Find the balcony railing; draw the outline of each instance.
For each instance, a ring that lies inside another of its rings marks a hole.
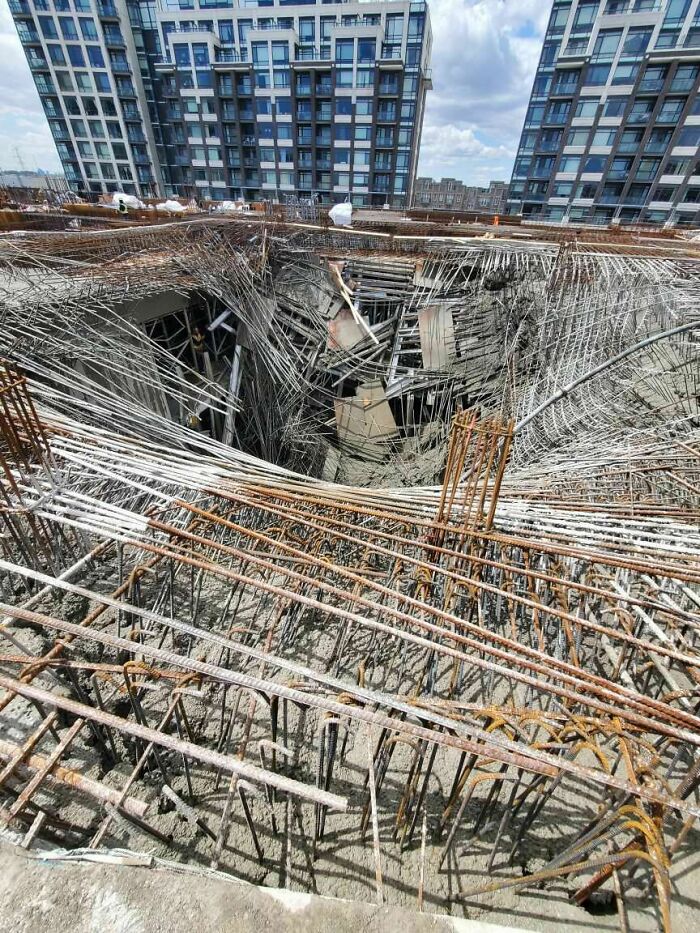
[[[676,92],[687,92],[693,89],[696,78],[681,78],[675,77],[672,82],[670,90]]]
[[[678,122],[681,118],[682,110],[672,113],[668,111],[661,111],[657,116],[656,121],[657,123],[674,124]]]
[[[647,78],[643,78],[640,83],[639,87],[639,91],[644,92],[659,92],[663,89],[665,82],[664,78],[655,79]]]
[[[18,33],[21,43],[40,43],[41,40],[37,31],[25,28],[18,28]],[[18,22],[18,27],[21,25]]]
[[[215,52],[215,63],[248,63],[248,55],[247,50],[241,52],[231,49],[217,49]]]
[[[32,12],[29,3],[24,0],[8,0],[8,5],[11,13],[18,14],[31,15]]]

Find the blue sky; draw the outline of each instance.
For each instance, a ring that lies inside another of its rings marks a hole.
[[[429,0],[433,32],[432,70],[434,90],[428,95],[418,174],[439,177],[457,177],[469,184],[484,184],[493,179],[509,179],[551,3],[544,0]],[[6,2],[0,0],[0,168],[60,169],[60,163]]]

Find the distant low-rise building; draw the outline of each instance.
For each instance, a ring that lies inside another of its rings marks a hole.
[[[64,175],[42,172],[28,171],[0,170],[0,187],[11,189],[31,189],[57,191],[68,191],[68,186]]]
[[[455,178],[444,178],[439,181],[426,177],[417,177],[415,185],[413,207],[437,210],[468,211],[499,214],[505,211],[508,189],[508,183],[501,181],[491,181],[488,187],[468,186]]]

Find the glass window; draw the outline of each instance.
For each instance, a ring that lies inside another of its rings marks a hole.
[[[403,34],[403,13],[397,14],[387,14],[386,19],[386,25],[385,36],[386,40],[390,42],[401,41]]]
[[[598,146],[605,147],[612,146],[614,143],[616,135],[616,129],[600,129],[595,132],[591,145],[598,147]]]
[[[606,103],[604,111],[604,116],[609,117],[619,117],[623,115],[627,105],[628,98],[624,97],[610,97]]]
[[[355,107],[356,115],[372,115],[373,109],[373,100],[370,98],[365,98],[357,101]]]
[[[66,63],[62,48],[58,45],[48,44],[47,48],[51,62],[55,65],[65,65]]]
[[[104,68],[105,66],[104,58],[101,49],[97,46],[86,46],[86,48],[90,65],[94,68]]]
[[[335,111],[337,115],[352,115],[352,101],[350,97],[337,97],[335,104]]]
[[[94,77],[97,90],[102,93],[109,93],[111,90],[108,74],[101,72],[95,72]]]
[[[376,57],[376,39],[359,38],[358,41],[358,62],[374,62]]]
[[[562,158],[559,166],[558,171],[564,173],[577,173],[579,169],[581,160],[579,156],[566,156]]]
[[[272,60],[274,64],[287,64],[289,61],[289,44],[286,42],[272,42]]]
[[[557,197],[567,197],[571,196],[573,188],[573,182],[555,182],[552,192],[552,196]]]
[[[690,126],[682,129],[675,145],[687,147],[697,147],[700,143],[700,126]]]
[[[59,24],[63,38],[70,41],[78,41],[78,35],[75,23],[73,19],[69,17],[59,17]]]
[[[640,56],[645,53],[649,44],[653,30],[647,27],[631,28],[628,32],[623,47],[622,56]]]
[[[315,40],[315,19],[312,17],[301,17],[299,20],[299,38],[301,43],[313,43]]]
[[[98,41],[98,35],[96,26],[94,20],[90,18],[80,18],[79,20],[82,36],[87,41]]]
[[[192,55],[195,68],[203,68],[209,66],[209,55],[207,43],[193,43],[192,48]]]
[[[45,39],[58,39],[58,33],[53,18],[49,16],[39,16],[38,18],[40,29]]]
[[[336,61],[343,62],[352,62],[354,55],[354,39],[336,39]]]
[[[605,85],[609,77],[611,66],[608,64],[598,64],[594,65],[588,65],[584,74],[583,84],[589,86],[596,86]]]
[[[600,30],[594,45],[593,56],[600,59],[612,59],[617,51],[622,35],[622,29],[615,29],[613,30]]]
[[[566,145],[571,146],[578,146],[582,147],[586,145],[589,134],[589,129],[572,129],[569,133],[567,138]]]
[[[616,69],[613,76],[612,85],[630,85],[635,83],[640,67],[639,63],[631,64],[620,64]]]
[[[587,157],[582,170],[586,173],[598,173],[603,172],[607,160],[607,156],[597,155]]]
[[[263,65],[265,66],[269,64],[269,48],[267,42],[252,42],[252,53],[253,63],[256,65]]]
[[[189,44],[177,43],[173,45],[175,62],[178,67],[189,67],[191,63]]]
[[[594,23],[599,9],[599,1],[595,0],[595,2],[586,2],[580,3],[576,15],[574,22],[574,29],[579,31],[581,27],[591,26]]]
[[[575,116],[580,117],[595,117],[600,102],[600,98],[584,98],[579,100],[576,107]]]

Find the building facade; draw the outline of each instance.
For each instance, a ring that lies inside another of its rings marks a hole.
[[[428,177],[417,177],[415,184],[412,207],[434,210],[448,210],[498,214],[505,212],[509,187],[507,183],[502,181],[491,181],[488,187],[468,186],[455,178],[444,178],[439,181]]]
[[[161,0],[8,0],[69,183],[78,193],[92,195],[119,190],[144,197],[180,196],[216,199],[281,199],[287,194],[333,202],[351,198],[355,205],[408,206],[414,183],[426,95],[430,82],[431,35],[427,3],[404,0],[347,3],[328,0]]]
[[[555,0],[528,108],[509,193],[508,211],[534,220],[604,224],[615,223],[696,224],[700,219],[700,101],[697,94],[700,80],[700,0]]]

